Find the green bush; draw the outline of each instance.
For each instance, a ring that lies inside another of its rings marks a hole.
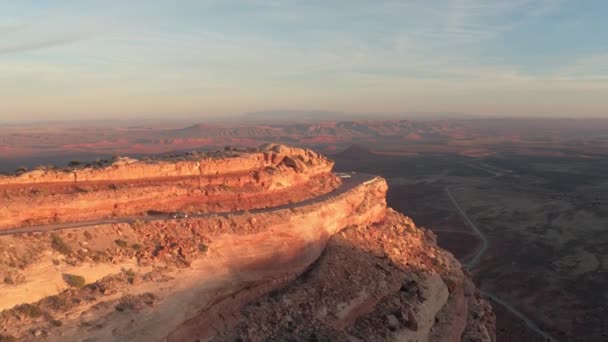
[[[124,240],[120,239],[116,239],[118,240],[115,240],[115,242],[119,247],[124,248],[128,246],[128,242]]]
[[[86,281],[84,277],[82,276],[70,274],[64,274],[63,277],[66,283],[72,287],[77,288],[81,288],[85,286],[86,285]]]

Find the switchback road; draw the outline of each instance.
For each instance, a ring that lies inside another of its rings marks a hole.
[[[464,267],[470,270],[477,265],[488,247],[488,242],[486,237],[481,231],[470,219],[458,203],[452,194],[449,186],[444,188],[445,191],[451,202],[460,215],[473,232],[482,242],[476,253],[472,256],[464,263]],[[499,304],[514,315],[523,321],[528,328],[544,338],[546,341],[557,342],[557,340],[547,332],[543,330],[524,314],[507,302],[495,295],[486,291],[480,290],[482,294],[490,298],[495,302]]]
[[[0,236],[26,233],[47,232],[68,229],[83,228],[106,224],[133,223],[137,221],[145,222],[163,220],[177,220],[181,218],[171,218],[168,213],[158,215],[149,215],[131,216],[65,223],[23,227],[0,230]],[[262,213],[286,209],[293,209],[318,203],[345,193],[360,185],[370,183],[379,178],[375,176],[366,174],[341,174],[342,184],[337,188],[332,191],[320,196],[296,203],[292,203],[274,207],[250,210],[249,213]],[[203,218],[218,215],[240,215],[247,211],[229,211],[227,212],[221,212],[194,214],[189,214],[189,218]]]

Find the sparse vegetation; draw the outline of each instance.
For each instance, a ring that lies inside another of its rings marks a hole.
[[[68,274],[64,274],[63,277],[65,282],[70,286],[76,288],[80,288],[84,287],[85,284],[86,286],[86,281],[84,277],[79,275]]]
[[[143,228],[145,225],[145,223],[144,222],[140,220],[137,220],[131,224],[131,227],[136,230]]]
[[[142,309],[145,305],[149,306],[153,306],[157,298],[154,294],[148,292],[137,296],[129,295],[123,296],[115,307],[116,311],[122,312],[126,310],[134,311],[138,311]]]
[[[42,316],[43,312],[38,305],[34,304],[21,304],[16,307],[15,310],[18,314],[23,315],[30,318],[36,318]]]
[[[123,270],[124,273],[127,277],[127,281],[131,284],[133,284],[136,276],[137,275],[135,271],[131,269],[126,269],[128,270]]]
[[[6,335],[0,334],[0,342],[16,342],[17,340],[14,336],[10,335]]]
[[[124,240],[120,239],[116,239],[115,241],[116,245],[117,245],[122,248],[126,248],[128,246],[128,242]]]
[[[70,161],[68,165],[71,167],[75,167],[80,165],[81,163],[81,162],[77,160],[73,160],[71,161]]]
[[[60,327],[62,324],[62,322],[58,320],[54,319],[51,318],[49,321],[50,324],[56,327]]]
[[[8,285],[14,285],[14,283],[15,283],[13,278],[9,275],[8,275],[4,277],[3,282]]]
[[[19,167],[21,168],[16,169],[14,173],[14,174],[18,176],[28,171],[28,168],[24,167]]]
[[[131,248],[135,250],[135,251],[139,251],[143,249],[143,246],[142,245],[138,243],[135,243],[131,245]]]
[[[104,251],[93,251],[94,253],[90,256],[93,261],[98,263],[108,261],[109,259],[109,254]]]
[[[91,240],[93,237],[91,233],[89,231],[85,230],[83,234],[84,234],[84,236],[87,240]]]
[[[41,305],[46,308],[49,309],[56,311],[64,311],[68,309],[71,305],[67,297],[65,296],[54,295],[46,298],[41,301]]]
[[[73,252],[72,251],[71,247],[66,243],[63,240],[58,234],[52,232],[51,237],[51,247],[56,250],[60,253],[64,255],[69,255]]]
[[[208,246],[206,244],[202,243],[201,242],[198,246],[198,248],[199,252],[204,253],[206,253],[208,250]]]

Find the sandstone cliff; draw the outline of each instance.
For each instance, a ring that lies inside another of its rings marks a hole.
[[[207,215],[188,218],[108,223],[49,232],[0,236],[0,276],[5,280],[0,287],[0,336],[22,340],[153,341],[239,340],[251,341],[320,340],[353,341],[494,341],[494,317],[488,304],[476,290],[469,277],[452,255],[438,248],[432,233],[416,226],[410,219],[386,207],[386,183],[382,178],[365,175],[352,175],[331,191],[299,202],[257,211]],[[287,158],[278,153],[268,159],[271,164]],[[286,161],[290,168],[305,168],[296,161]]]
[[[310,150],[274,145],[267,145],[260,148],[260,152],[231,152],[199,160],[171,162],[166,161],[144,162],[128,159],[120,159],[110,166],[96,169],[90,168],[77,169],[68,173],[60,171],[33,171],[14,177],[0,178],[0,229],[22,226],[104,219],[120,216],[144,214],[148,210],[161,211],[221,212],[256,209],[300,201],[323,194],[339,185],[339,179],[330,175],[334,163]]]

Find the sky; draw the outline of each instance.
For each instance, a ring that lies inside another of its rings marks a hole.
[[[387,0],[318,0],[300,1],[264,0],[179,1],[8,0],[0,2],[0,122],[48,120],[95,120],[137,118],[223,118],[250,112],[290,110],[316,110],[366,114],[451,113],[485,116],[535,116],[608,117],[608,0],[485,0],[427,0],[423,1]]]

